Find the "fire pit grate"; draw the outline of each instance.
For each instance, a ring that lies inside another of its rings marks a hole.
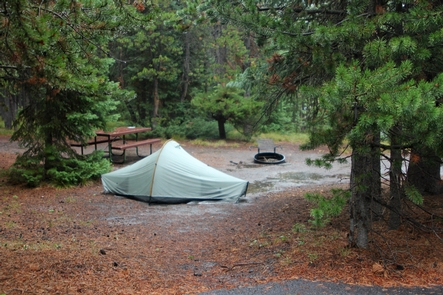
[[[258,152],[254,157],[254,162],[262,164],[277,164],[284,163],[285,161],[285,156],[276,152],[276,148],[279,146],[275,146],[274,142],[270,139],[259,139],[258,141],[257,139],[258,147]],[[273,150],[273,152],[261,152],[261,150]]]

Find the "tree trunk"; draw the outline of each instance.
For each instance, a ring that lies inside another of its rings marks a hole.
[[[225,126],[226,119],[223,117],[220,117],[216,118],[218,125],[219,135],[220,139],[226,139],[226,135]]]
[[[52,150],[53,145],[54,137],[53,139],[53,134],[50,130],[46,129],[45,131],[44,138],[44,147],[43,151],[44,155],[43,161],[45,162],[43,164],[44,168],[43,175],[43,179],[47,179],[47,173],[50,169],[54,167],[53,154],[53,148]],[[46,103],[45,111],[49,111],[47,110],[50,109],[49,104],[46,100],[45,105]],[[47,116],[46,120],[50,120],[49,116]]]
[[[390,198],[389,205],[391,209],[389,217],[388,225],[390,229],[396,229],[400,226],[401,222],[401,208],[402,186],[401,182],[402,172],[401,166],[402,164],[402,157],[400,149],[391,149],[391,153],[390,170],[389,174],[390,178]],[[391,145],[396,146],[397,144],[395,139],[391,139]]]
[[[158,92],[158,78],[156,77],[154,77],[153,93],[153,97],[154,107],[152,115],[153,118],[155,118],[159,117],[159,112],[160,100]]]
[[[225,65],[227,61],[227,48],[221,44],[218,44],[218,38],[220,38],[223,34],[223,25],[218,23],[213,26],[213,29],[212,34],[214,39],[214,43],[219,45],[214,48],[215,67],[214,70],[215,75],[219,78],[225,73],[225,69],[223,65]]]
[[[377,220],[381,218],[383,213],[383,207],[381,203],[382,196],[381,195],[382,192],[381,187],[381,167],[380,150],[379,146],[380,142],[380,132],[375,132],[373,140],[374,143],[371,148],[371,165],[372,169],[371,174],[372,181],[371,182],[371,190],[370,188],[371,194],[371,220]]]
[[[6,88],[0,95],[0,117],[3,119],[6,129],[12,129],[14,120],[15,120],[17,113],[19,109],[25,107],[29,103],[27,98],[27,94],[25,90],[21,89],[18,93],[14,94],[10,93]]]
[[[118,67],[117,80],[119,81],[120,85],[120,86],[123,90],[126,86],[125,84],[124,73],[126,63],[120,62],[118,63]],[[129,113],[130,119],[130,121],[136,123],[138,122],[137,117],[136,111],[135,111],[133,106],[132,105],[129,101],[125,99],[124,102]],[[124,60],[123,51],[121,47],[119,51],[119,56],[120,60]]]
[[[351,245],[360,248],[368,248],[368,235],[370,228],[370,215],[372,171],[371,163],[373,162],[371,155],[362,154],[353,147],[351,171],[351,189],[350,212],[350,228],[349,241]]]
[[[407,182],[415,187],[422,193],[434,194],[438,194],[443,192],[443,186],[440,174],[440,170],[441,162],[440,158],[436,156],[430,151],[416,149],[411,150],[409,166],[407,173]]]
[[[190,81],[189,82],[190,62],[190,32],[185,32],[185,36],[184,45],[185,49],[184,51],[183,70],[182,81],[183,85],[182,92],[180,97],[180,101],[183,103],[188,94],[188,89]]]
[[[138,122],[137,117],[137,115],[132,105],[129,101],[125,100],[125,102],[124,102],[126,106],[129,113],[131,122]]]
[[[15,116],[17,107],[16,106],[15,102],[16,102],[15,96],[6,91],[3,91],[3,95],[0,95],[0,115],[4,122],[5,126],[5,128],[10,129],[11,129],[13,120]]]

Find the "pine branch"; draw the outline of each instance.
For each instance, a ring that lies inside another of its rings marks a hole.
[[[52,10],[44,8],[38,7],[39,11],[43,10],[49,13],[66,22],[67,26],[69,27],[76,33],[84,40],[95,47],[96,48],[103,53],[108,57],[111,57],[111,53],[102,48],[102,47],[89,38],[84,34],[83,34],[81,30],[76,27],[72,22],[70,22],[68,18],[64,17],[64,15],[58,13]],[[121,60],[115,57],[112,58],[120,62],[126,63],[128,61]]]
[[[312,9],[298,8],[294,8],[291,10],[295,13],[304,13],[312,15],[316,14],[335,15],[341,15],[346,14],[348,13],[344,10],[339,10],[319,9]],[[281,11],[286,9],[287,7],[285,6],[273,8],[267,7],[259,7],[257,6],[258,11],[267,11],[272,10]]]
[[[69,27],[76,33],[89,43],[93,45],[101,51],[107,56],[109,56],[109,53],[107,52],[102,48],[94,42],[89,38],[83,34],[80,30],[76,28],[74,24],[69,21],[70,20],[66,18],[62,15],[52,10],[44,8],[39,7],[39,9],[43,10],[59,18],[65,22],[68,26]]]
[[[0,65],[0,68],[3,69],[11,69],[18,70],[20,69],[16,66],[2,65]],[[31,67],[27,67],[25,68],[29,68]]]
[[[408,149],[413,148],[414,145],[413,144],[401,145],[387,145],[379,143],[372,143],[371,145],[372,147],[376,147],[381,148],[385,150],[398,149]]]

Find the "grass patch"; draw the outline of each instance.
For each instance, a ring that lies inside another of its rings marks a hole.
[[[271,133],[264,133],[259,135],[258,137],[254,138],[255,140],[260,139],[268,138],[274,141],[275,142],[288,142],[298,144],[303,144],[309,141],[309,135],[306,133],[298,133],[282,134],[273,132]]]
[[[218,147],[239,147],[239,143],[235,142],[228,142],[225,140],[212,140],[214,141],[208,140],[197,139],[190,141],[192,144],[200,146],[217,148]]]
[[[233,129],[227,132],[227,138],[229,138],[231,140],[242,141],[246,141],[246,142],[250,141],[250,138],[242,134],[237,130],[235,129]]]
[[[3,120],[0,120],[0,135],[4,135],[11,136],[13,134],[14,130],[12,129],[7,129],[6,130],[5,125]]]
[[[56,242],[49,240],[39,239],[35,240],[23,237],[21,233],[20,234],[16,233],[15,238],[9,239],[0,239],[0,248],[4,248],[6,249],[15,251],[20,250],[30,250],[34,251],[51,250],[57,250],[63,247],[61,242]],[[10,220],[8,221],[2,221],[3,225],[13,233],[13,231],[18,226],[16,221]]]
[[[0,129],[0,135],[7,136],[12,136],[12,135],[14,131],[9,129],[1,128]]]
[[[269,139],[273,140],[276,144],[279,142],[287,142],[297,144],[303,144],[307,142],[309,138],[308,134],[302,133],[285,134],[271,133],[263,133],[258,136],[251,139],[252,140],[247,140],[243,137],[239,136],[237,137],[230,135],[228,140],[217,140],[199,139],[191,140],[190,142],[196,145],[208,147],[238,147],[240,142],[251,142],[251,143],[255,142],[259,139]]]

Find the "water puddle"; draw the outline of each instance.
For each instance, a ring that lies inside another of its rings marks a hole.
[[[277,174],[277,176],[273,177],[269,177],[264,180],[260,181],[255,181],[250,183],[248,189],[248,194],[253,194],[272,191],[276,191],[284,189],[290,187],[297,187],[310,184],[320,184],[336,182],[339,183],[348,179],[350,177],[346,174],[328,175],[323,175],[318,173],[300,172],[286,172]]]

